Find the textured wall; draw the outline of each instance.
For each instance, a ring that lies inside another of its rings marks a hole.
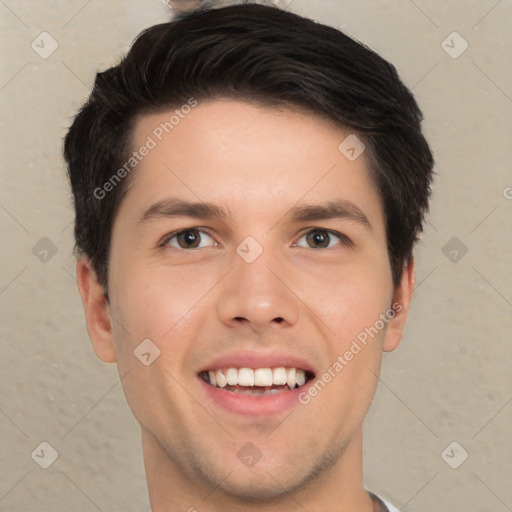
[[[288,9],[338,27],[365,43],[396,65],[405,83],[413,90],[425,115],[425,131],[435,153],[437,174],[428,226],[417,250],[417,290],[401,347],[385,356],[380,385],[365,427],[366,485],[408,512],[512,511],[511,467],[512,463],[512,342],[512,175],[510,154],[512,101],[511,45],[512,3],[508,0],[292,1]],[[142,28],[169,19],[169,10],[159,0],[66,0],[56,1],[0,0],[0,83],[2,171],[0,197],[1,249],[0,305],[2,343],[0,425],[1,432],[0,501],[1,511],[145,511],[148,504],[138,426],[125,402],[116,367],[97,360],[87,335],[81,304],[74,279],[72,228],[73,216],[61,153],[62,137],[93,83],[95,72],[114,64]],[[38,465],[51,462],[52,448],[59,456],[46,470]]]

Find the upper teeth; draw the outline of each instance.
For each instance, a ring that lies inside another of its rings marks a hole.
[[[302,386],[306,380],[306,375],[304,370],[293,368],[278,367],[274,368],[257,368],[259,369],[243,368],[238,369],[231,367],[224,370],[208,371],[209,378],[212,385],[223,388],[227,385],[256,386],[288,385],[290,389],[294,389],[295,385]]]

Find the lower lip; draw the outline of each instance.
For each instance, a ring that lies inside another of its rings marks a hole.
[[[301,404],[299,400],[299,394],[306,392],[313,381],[312,379],[302,386],[293,390],[282,391],[274,394],[258,395],[253,395],[227,391],[222,388],[210,385],[200,377],[198,377],[208,397],[220,406],[229,411],[248,416],[256,416],[277,414]]]

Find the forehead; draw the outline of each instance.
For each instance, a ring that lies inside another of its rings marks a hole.
[[[280,109],[263,107],[237,100],[216,100],[207,102],[198,102],[196,106],[145,115],[138,120],[133,138],[132,149],[138,151],[145,146],[151,147],[137,165],[126,199],[137,210],[170,196],[214,204],[228,211],[252,212],[277,211],[302,202],[311,204],[319,200],[343,199],[364,206],[370,219],[378,223],[383,217],[379,196],[369,176],[364,152],[354,160],[347,157],[345,140],[358,142],[351,133],[318,116],[289,108]]]

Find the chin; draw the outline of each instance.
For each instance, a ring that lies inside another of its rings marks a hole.
[[[251,478],[243,479],[238,476],[234,482],[230,475],[221,486],[223,492],[231,496],[237,498],[242,502],[260,502],[268,500],[277,500],[282,497],[284,498],[289,497],[289,489],[285,482],[282,482],[278,474],[276,479],[267,473],[266,476],[260,474],[261,478]]]

